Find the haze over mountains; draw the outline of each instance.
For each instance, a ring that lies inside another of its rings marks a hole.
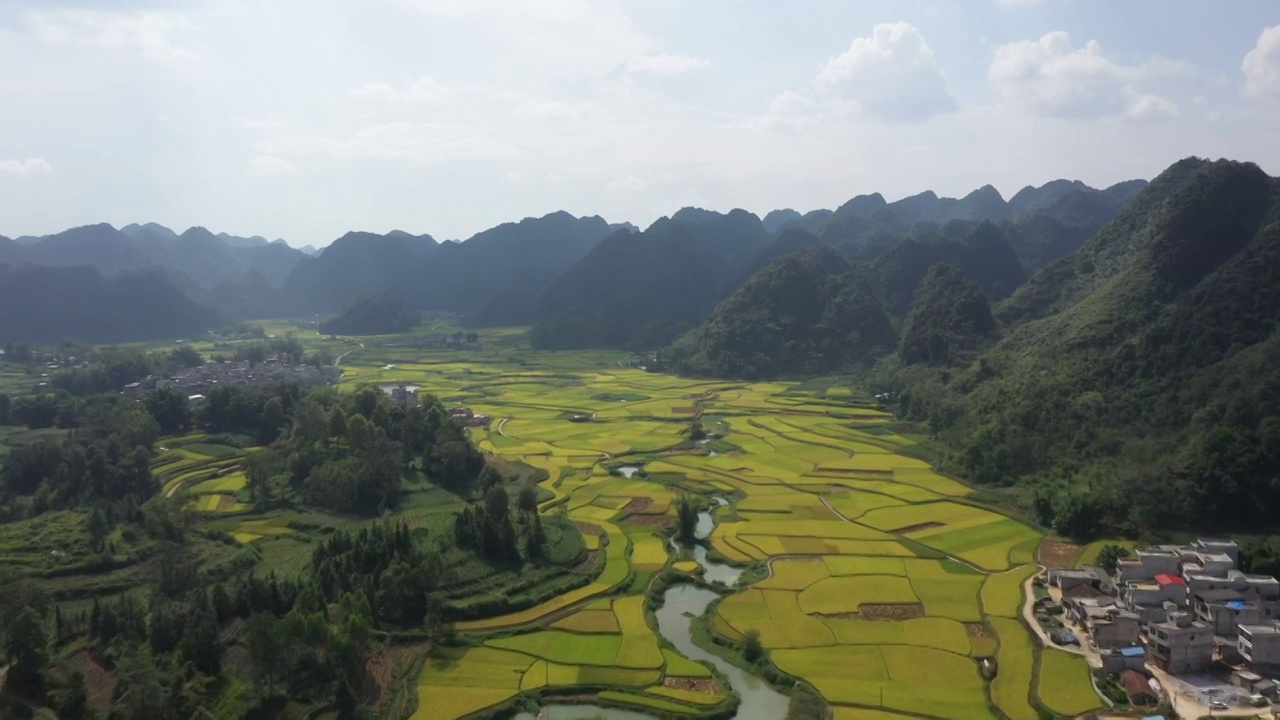
[[[182,314],[192,322],[178,327],[157,325],[156,336],[196,332],[209,325],[241,318],[335,313],[360,296],[383,292],[402,299],[409,308],[456,312],[478,326],[532,324],[540,347],[620,346],[640,349],[664,345],[705,318],[714,306],[775,257],[812,244],[830,245],[849,258],[895,257],[895,271],[909,278],[895,284],[910,286],[927,270],[930,258],[943,258],[975,271],[1003,276],[983,286],[1002,298],[1031,273],[1084,242],[1145,184],[1139,180],[1097,191],[1078,182],[1060,181],[1022,190],[1007,202],[990,185],[956,200],[927,192],[889,204],[878,194],[855,197],[833,211],[777,210],[761,218],[740,209],[724,214],[688,207],[645,228],[560,212],[496,226],[460,243],[397,231],[387,233],[349,232],[315,255],[260,236],[239,237],[195,227],[180,233],[156,223],[83,226],[45,237],[0,238],[0,262],[8,265],[4,283],[19,285],[36,267],[48,282],[66,280],[71,292],[89,277],[86,287],[143,286],[156,293],[181,295],[203,311]],[[48,318],[38,328],[16,317],[0,326],[0,338],[23,340],[83,333],[83,318]],[[107,330],[94,332],[95,341],[137,339],[141,329],[117,334]],[[131,312],[127,303],[102,302],[95,311],[112,315]],[[968,235],[982,222],[993,222],[984,232],[990,249]],[[87,303],[68,301],[64,316]],[[898,307],[909,299],[899,294],[892,302]]]

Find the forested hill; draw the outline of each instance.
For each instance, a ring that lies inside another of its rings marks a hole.
[[[361,295],[387,292],[404,300],[413,309],[450,311],[474,315],[477,324],[528,324],[545,288],[611,232],[608,223],[600,217],[578,218],[562,211],[539,218],[528,218],[484,231],[463,242],[437,242],[428,235],[348,233],[318,254],[301,262],[285,283],[285,295],[294,312],[334,312]]]
[[[905,322],[899,354],[904,364],[924,363],[945,366],[958,364],[978,350],[993,336],[997,327],[988,302],[981,288],[954,265],[939,263],[931,267],[921,282]]]
[[[1133,181],[1098,190],[1077,181],[1062,180],[1024,189],[1007,202],[989,185],[960,198],[943,198],[930,191],[889,203],[879,194],[855,196],[835,210],[774,210],[763,221],[743,210],[724,214],[688,207],[640,232],[634,225],[562,212],[500,225],[458,242],[403,232],[348,232],[321,251],[305,252],[259,236],[241,237],[194,227],[180,233],[156,223],[130,224],[118,229],[102,222],[42,237],[0,238],[0,261],[17,266],[71,267],[89,265],[110,282],[128,276],[155,272],[197,305],[211,306],[232,320],[336,313],[361,296],[385,293],[400,299],[408,309],[458,313],[471,326],[536,325],[535,338],[540,347],[612,346],[649,349],[662,345],[705,319],[715,304],[778,257],[817,243],[832,246],[851,259],[870,260],[893,249],[900,255],[887,261],[900,272],[879,289],[892,295],[893,313],[905,314],[914,287],[934,262],[952,262],[967,272],[993,301],[1003,298],[1030,274],[1079,247],[1116,213],[1146,182]],[[983,250],[990,267],[973,266],[973,242],[998,237],[1008,248],[1001,258]],[[127,326],[133,319],[111,316],[104,327]],[[105,333],[103,340],[125,340],[127,336]],[[583,288],[592,288],[591,302],[584,302]]]
[[[745,264],[765,247],[769,237],[758,217],[741,209],[724,214],[686,207],[669,218],[659,219],[642,233],[616,232],[572,266],[547,289],[537,313],[532,333],[534,346],[544,348],[625,347],[636,349],[660,347],[704,319],[718,301],[734,290]]]
[[[110,280],[90,266],[70,267],[12,266],[0,262],[0,337],[6,341],[50,343],[70,339],[92,342],[120,342],[191,336],[225,321],[216,310],[192,301],[166,279],[154,273],[124,276]]]
[[[417,312],[406,309],[402,301],[395,297],[387,294],[362,296],[347,306],[341,314],[321,324],[320,331],[329,334],[371,335],[382,334],[394,334],[410,330],[419,323],[420,317]]]
[[[902,389],[901,412],[908,418],[927,422],[954,451],[947,464],[978,483],[1035,487],[1038,491],[1020,496],[1042,521],[1070,534],[1086,535],[1102,527],[1140,529],[1180,527],[1242,531],[1274,525],[1272,510],[1280,504],[1280,233],[1280,182],[1249,163],[1187,159],[1168,168],[1084,248],[1043,270],[995,310],[1006,327],[1004,338],[959,371],[924,368],[883,369],[881,379]]]
[[[941,356],[947,364],[972,353],[995,328],[988,302],[1007,298],[1027,277],[1000,225],[952,221],[929,237],[902,239],[871,259],[856,255],[852,259],[805,231],[790,228],[747,263],[748,270],[764,267],[717,307],[704,323],[672,345],[664,355],[675,370],[683,373],[748,379],[798,377],[866,367],[892,353],[898,344],[895,327],[916,327],[908,354],[917,357],[916,341],[935,344],[934,363]],[[929,301],[921,308],[916,299],[924,286],[930,287]],[[964,303],[960,308],[944,307],[949,302]],[[954,320],[962,326],[945,327]]]
[[[721,304],[698,329],[682,338],[668,351],[668,360],[674,370],[688,374],[737,377],[751,379],[822,374],[873,362],[897,343],[893,325],[879,300],[865,268],[855,268],[829,247],[817,247],[778,259],[748,281]]]

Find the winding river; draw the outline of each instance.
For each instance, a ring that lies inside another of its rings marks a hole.
[[[692,639],[692,619],[705,613],[710,603],[719,597],[716,593],[693,585],[679,584],[664,592],[664,605],[656,613],[659,633],[681,653],[691,659],[708,663],[726,678],[741,698],[735,720],[782,720],[786,715],[789,700],[762,679],[745,671],[696,645]],[[541,715],[537,718],[527,713],[518,714],[515,720],[585,720],[599,718],[606,720],[655,720],[652,716],[633,711],[587,705],[549,704],[543,706]],[[694,545],[694,558],[704,569],[704,577],[710,582],[735,586],[743,571],[731,566],[708,560],[706,546]],[[712,512],[699,513],[696,537],[706,539],[715,527]],[[728,504],[724,498],[716,497],[716,501],[721,507]]]

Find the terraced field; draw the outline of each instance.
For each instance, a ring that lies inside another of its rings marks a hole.
[[[673,557],[661,529],[673,522],[673,499],[687,491],[728,498],[708,541],[713,552],[733,563],[758,563],[766,579],[719,602],[711,627],[731,639],[756,631],[779,669],[808,681],[836,707],[836,718],[873,717],[979,718],[1036,716],[1038,706],[1072,714],[1097,706],[1080,663],[1046,652],[1037,675],[1035,641],[1021,621],[1022,588],[1041,535],[1013,518],[970,502],[966,485],[935,472],[913,450],[917,439],[842,388],[810,392],[790,383],[739,383],[679,378],[621,367],[609,353],[538,353],[461,355],[372,348],[351,353],[345,383],[403,383],[494,418],[488,426],[470,430],[483,451],[545,471],[543,513],[561,513],[591,531],[587,546],[603,568],[591,583],[520,612],[456,624],[472,646],[438,650],[419,677],[419,718],[458,718],[512,701],[523,693],[593,694],[612,703],[690,715],[721,707],[724,689],[686,684],[711,671],[663,646],[641,596],[651,577],[666,566],[685,573],[697,567],[686,558]],[[689,443],[685,435],[694,417],[718,436],[705,445]],[[995,682],[984,680],[979,663],[984,658],[999,659]],[[630,478],[619,472],[622,465],[641,468]]]

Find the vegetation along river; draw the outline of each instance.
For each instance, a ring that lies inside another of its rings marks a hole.
[[[664,604],[656,613],[659,633],[681,653],[691,659],[708,663],[726,678],[742,700],[735,716],[738,720],[780,720],[786,716],[789,700],[760,677],[751,674],[696,645],[692,639],[692,619],[705,613],[709,605],[719,597],[714,591],[682,583],[664,592]],[[542,720],[585,720],[591,718],[602,718],[606,720],[652,720],[652,716],[632,711],[588,705],[549,704],[543,707]],[[706,580],[733,586],[741,575],[741,570],[729,565],[708,560],[706,546],[694,545],[694,558],[703,567]],[[696,533],[699,539],[707,538],[714,527],[714,519],[711,513],[700,513]],[[517,720],[536,720],[532,714],[516,715]],[[717,496],[716,501],[722,506],[728,503]]]

